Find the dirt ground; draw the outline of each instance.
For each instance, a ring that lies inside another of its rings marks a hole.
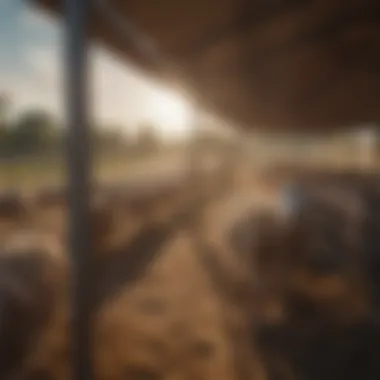
[[[170,228],[170,234],[156,250],[154,259],[135,280],[125,282],[103,300],[94,314],[94,349],[95,379],[103,380],[210,379],[248,379],[261,380],[266,378],[258,356],[254,352],[247,336],[245,314],[224,298],[204,264],[192,222],[187,221]],[[244,270],[226,243],[226,231],[247,209],[268,203],[270,196],[261,194],[262,200],[252,190],[253,182],[247,181],[245,174],[236,172],[230,190],[207,203],[198,216],[203,239],[217,248],[216,260],[234,282],[244,275]],[[23,360],[22,371],[27,378],[67,379],[69,375],[69,363],[67,277],[63,276],[53,304],[51,314],[34,340]],[[108,240],[116,246],[132,240],[147,224],[154,220],[164,225],[192,196],[185,196],[174,198],[149,216],[128,218],[121,213],[114,213],[112,237]],[[17,230],[25,230],[38,220],[39,228],[47,233],[38,240],[39,244],[56,231],[60,231],[57,245],[62,244],[65,229],[64,225],[65,211],[55,209],[42,212],[20,228],[9,222],[2,225],[2,235],[5,240]],[[57,255],[53,260],[56,265],[66,267],[67,261]],[[45,253],[51,258],[51,252],[44,245]],[[205,190],[195,186],[196,190],[201,193]],[[183,193],[191,193],[188,188]]]
[[[140,194],[138,198],[124,197],[120,189],[96,204],[92,213],[94,245],[92,252],[94,281],[90,295],[93,302],[93,356],[95,380],[191,380],[206,379],[242,380],[357,379],[352,364],[370,368],[365,361],[346,360],[347,367],[336,367],[343,357],[356,358],[356,352],[371,347],[366,338],[345,337],[347,328],[369,318],[371,305],[371,280],[364,271],[363,251],[344,248],[327,256],[327,265],[336,268],[331,272],[320,272],[308,250],[302,250],[303,237],[308,235],[307,228],[291,245],[278,234],[270,235],[266,242],[269,246],[258,253],[254,266],[250,254],[251,244],[260,234],[249,221],[247,230],[238,230],[238,248],[231,233],[241,220],[263,210],[280,210],[279,182],[266,181],[262,172],[256,172],[248,165],[241,164],[231,174],[197,177],[149,196],[142,204]],[[59,203],[35,207],[32,200],[25,215],[19,213],[16,219],[3,218],[1,227],[0,290],[9,307],[5,338],[0,341],[0,372],[5,379],[31,380],[40,379],[62,380],[70,378],[69,311],[69,277],[68,257],[64,243],[66,235],[66,211],[57,197]],[[340,190],[322,195],[340,210],[337,224],[322,218],[318,230],[347,224],[350,231],[357,230],[358,216],[348,206],[353,199],[349,193]],[[268,324],[274,326],[283,324],[299,341],[287,338],[286,351],[270,352],[261,344],[256,326]],[[287,355],[293,348],[296,353],[299,347],[309,355],[310,376],[296,376]],[[322,333],[325,349],[314,352],[310,339],[318,339]],[[284,303],[284,288],[297,302],[289,306]],[[327,363],[323,377],[315,377],[321,364]],[[305,303],[312,309],[311,317],[305,313]],[[350,237],[360,242],[360,234],[350,233]],[[345,375],[332,377],[335,369]],[[20,270],[28,263],[29,271]],[[323,319],[314,318],[317,312]],[[350,240],[338,240],[339,244]]]

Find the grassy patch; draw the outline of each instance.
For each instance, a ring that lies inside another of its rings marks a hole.
[[[0,189],[12,188],[16,188],[22,191],[33,191],[44,186],[53,186],[65,184],[66,178],[66,174],[65,161],[59,157],[28,157],[10,161],[0,161]],[[134,158],[124,155],[109,155],[95,156],[93,164],[93,170],[94,178],[101,182],[123,181],[141,173],[141,172],[154,171],[155,167],[163,165],[163,163],[177,158],[172,155],[163,154],[141,158]]]

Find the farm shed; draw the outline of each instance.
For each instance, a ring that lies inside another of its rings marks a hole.
[[[87,2],[91,12],[90,22],[93,35],[108,47],[152,76],[185,91],[202,106],[243,128],[287,129],[306,131],[320,129],[342,128],[361,122],[378,122],[380,115],[378,100],[380,96],[380,3],[375,0],[356,0],[348,2],[344,0],[200,0],[186,1],[164,0],[98,0]],[[55,0],[34,0],[48,10],[62,14],[64,1]]]
[[[372,0],[343,1],[308,0],[268,1],[218,0],[182,2],[171,0],[156,1],[152,0],[74,1],[67,1],[69,28],[68,48],[71,64],[68,97],[69,108],[72,112],[69,122],[71,128],[70,147],[73,153],[70,159],[70,176],[71,244],[77,290],[74,301],[76,311],[73,331],[77,350],[74,359],[76,379],[91,379],[89,318],[91,306],[85,299],[91,289],[85,252],[90,251],[86,198],[88,194],[88,171],[87,152],[82,143],[86,136],[85,86],[83,45],[88,31],[95,38],[154,78],[187,93],[199,106],[211,111],[242,129],[264,128],[268,130],[300,132],[337,130],[357,123],[378,122],[380,114],[378,103],[380,92],[380,3]],[[36,0],[41,6],[62,15],[64,2],[51,0]]]

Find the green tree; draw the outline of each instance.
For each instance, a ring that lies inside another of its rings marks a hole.
[[[0,94],[0,156],[3,157],[7,156],[9,149],[9,143],[10,131],[11,123],[9,119],[11,104],[9,97],[5,94]]]
[[[130,143],[127,137],[124,135],[121,127],[109,125],[110,126],[103,126],[96,125],[92,126],[90,135],[92,148],[97,154],[101,152],[106,153],[116,153],[126,149],[129,143]]]
[[[3,129],[7,127],[9,114],[10,110],[10,101],[7,95],[5,94],[0,94],[0,128]]]
[[[10,143],[13,153],[18,154],[44,153],[51,149],[56,141],[58,135],[57,124],[53,116],[42,110],[29,110],[20,116],[11,132]]]

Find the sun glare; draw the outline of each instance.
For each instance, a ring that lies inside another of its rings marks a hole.
[[[183,135],[188,133],[191,127],[191,110],[190,105],[183,99],[177,95],[166,91],[159,91],[151,100],[150,112],[149,112],[152,122],[166,135]]]

